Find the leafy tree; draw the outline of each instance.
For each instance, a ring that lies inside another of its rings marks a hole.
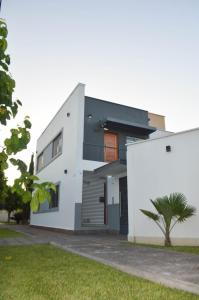
[[[22,200],[26,203],[30,202],[30,205],[33,211],[36,211],[41,203],[47,199],[50,201],[49,189],[53,189],[55,192],[55,185],[48,182],[38,183],[39,178],[28,171],[25,163],[21,160],[16,158],[17,153],[27,148],[27,146],[30,140],[30,135],[31,123],[28,116],[25,118],[22,124],[16,128],[10,130],[10,137],[7,138],[1,146],[0,159],[0,182],[3,182],[4,173],[10,163],[18,168],[21,174],[19,178],[15,180],[12,190],[13,194],[15,192],[22,197]],[[0,18],[0,125],[6,126],[8,121],[14,118],[17,115],[19,107],[23,104],[19,100],[13,101],[13,94],[15,87],[15,82],[10,73],[9,74],[10,56],[6,53],[7,45],[7,35],[8,33],[6,23]],[[6,183],[4,181],[4,188],[6,187]],[[34,192],[32,193],[33,188]]]
[[[142,213],[143,213],[148,217],[154,221],[158,226],[164,235],[165,239],[165,246],[171,246],[170,234],[172,230],[177,223],[181,223],[185,221],[196,213],[196,208],[187,204],[187,201],[184,195],[180,193],[174,193],[169,196],[164,196],[160,198],[155,199],[154,201],[150,200],[157,212],[158,213],[156,213],[146,210],[141,209]]]
[[[28,222],[28,221],[30,218],[30,202],[26,202],[28,203],[23,203],[23,205],[22,210],[23,208],[22,217],[24,222]],[[31,155],[31,160],[30,162],[28,171],[30,175],[34,175],[34,154]],[[34,181],[30,179],[28,183],[27,184],[27,190],[31,192],[32,195],[33,190],[32,185],[34,182]]]
[[[4,200],[1,204],[2,209],[6,210],[8,214],[8,222],[10,222],[10,217],[12,212],[16,211],[17,209],[22,208],[22,197],[18,194],[16,192],[12,192],[12,188],[11,187],[7,187],[7,191],[6,196]]]
[[[0,209],[2,209],[1,206],[3,205],[5,198],[7,194],[7,178],[6,178],[4,173],[0,168]]]

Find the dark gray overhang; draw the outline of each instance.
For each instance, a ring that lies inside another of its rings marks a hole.
[[[117,128],[130,131],[131,130],[132,132],[132,130],[142,134],[149,134],[157,130],[155,129],[157,128],[146,125],[138,123],[126,121],[125,120],[110,118],[108,117],[104,123],[104,127],[109,128]]]
[[[123,173],[127,171],[126,164],[126,160],[120,160],[122,159],[115,161],[107,164],[94,170],[94,174],[101,176],[112,176],[117,175]]]

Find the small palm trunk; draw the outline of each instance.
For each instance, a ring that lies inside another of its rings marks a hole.
[[[165,246],[170,247],[171,245],[170,234],[169,230],[166,230],[165,239]]]

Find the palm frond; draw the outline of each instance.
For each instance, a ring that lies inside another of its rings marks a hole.
[[[168,196],[165,196],[157,198],[155,200],[151,200],[151,202],[158,212],[163,217],[166,228],[170,226],[173,214],[172,209],[169,202],[169,198]]]
[[[186,208],[185,206],[184,210],[180,216],[179,215],[178,222],[184,222],[187,218],[191,218],[190,217],[195,215],[196,211],[196,208],[195,207],[186,205]]]
[[[155,221],[159,221],[159,215],[147,210],[140,209],[141,212],[151,219]]]

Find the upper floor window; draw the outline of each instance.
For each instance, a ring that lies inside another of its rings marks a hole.
[[[62,151],[62,131],[43,149],[43,150],[39,156],[37,158],[37,170],[38,172],[45,167],[59,155]]]
[[[44,167],[44,156],[43,152],[38,156],[37,161],[37,170],[39,170]]]
[[[54,157],[60,153],[61,153],[62,149],[62,133],[58,133],[60,134],[53,140],[52,145],[52,157]]]

